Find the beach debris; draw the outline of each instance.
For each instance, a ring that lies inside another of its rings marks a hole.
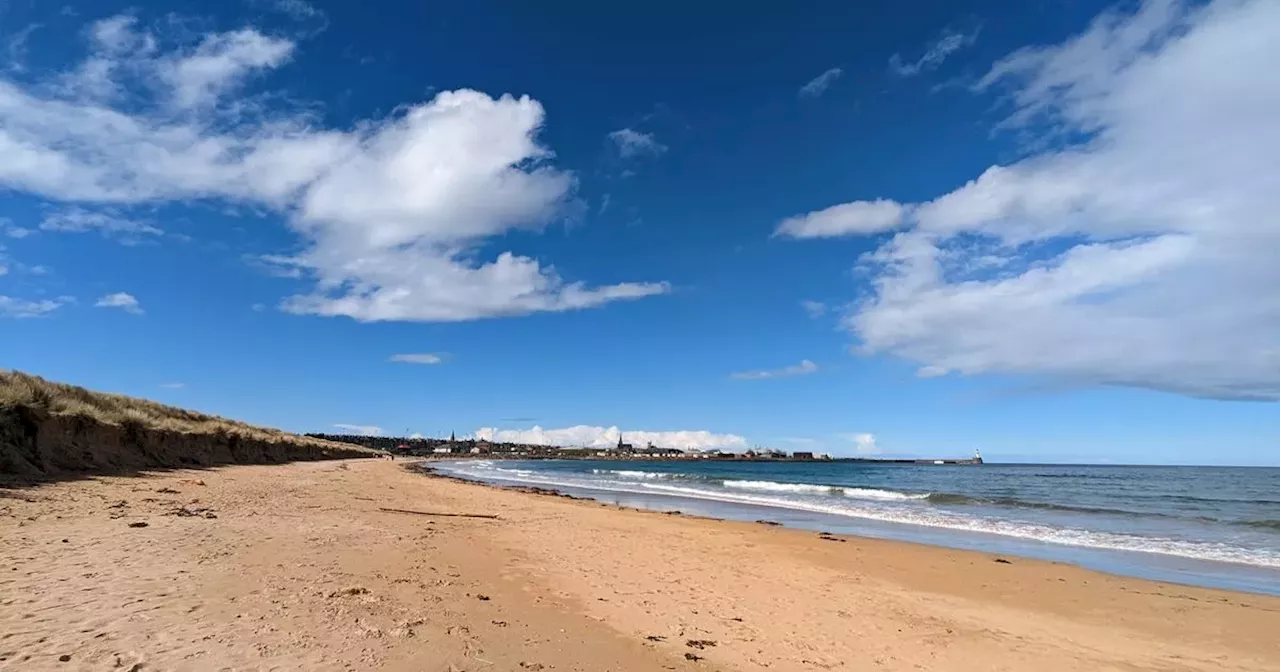
[[[491,624],[498,627],[508,627],[508,622],[501,620],[491,620]]]
[[[360,595],[369,593],[369,589],[359,586],[354,586],[331,592],[328,597],[330,598]]]
[[[423,516],[442,517],[459,517],[489,519],[498,519],[498,515],[488,514],[456,513],[430,512],[401,509],[395,508],[379,507],[379,511],[419,515]]]
[[[654,635],[650,635],[646,637],[646,640],[654,642],[661,642],[666,640],[666,636]]]
[[[60,655],[58,660],[61,662],[68,662],[72,659],[71,655],[67,654],[62,654],[64,655]]]
[[[540,671],[545,669],[544,665],[540,663],[536,663],[524,662],[523,661],[519,663],[520,668],[530,670],[535,672]]]
[[[704,657],[695,654],[687,651],[684,655],[685,659],[691,661],[696,662],[704,659]]]
[[[144,521],[133,522],[128,524],[128,527],[133,528],[143,528],[148,527],[148,523]]]
[[[668,515],[683,515],[681,511],[677,510],[672,510],[670,511],[666,511],[665,514]]]
[[[127,500],[121,500],[107,506],[106,508],[111,509],[118,509],[127,506]]]
[[[205,486],[206,484],[203,480],[197,479],[182,479],[181,483],[189,485],[200,486]]]
[[[179,491],[175,489],[167,487],[163,487],[155,490],[156,493],[165,494],[179,494]]]
[[[710,647],[715,647],[717,643],[713,640],[691,640],[686,640],[686,646],[701,650]]]
[[[1002,564],[1011,564],[1013,563],[1009,560],[1002,558],[996,558],[995,557],[994,562]]]
[[[757,520],[756,523],[768,526],[779,526],[782,524],[775,521],[765,520]]]
[[[208,519],[214,519],[218,517],[213,513],[211,509],[203,507],[196,507],[180,506],[164,515],[170,515],[182,517],[202,517]]]
[[[847,540],[835,536],[828,532],[820,532],[818,536],[820,540],[828,541],[832,541],[836,542],[845,543]]]

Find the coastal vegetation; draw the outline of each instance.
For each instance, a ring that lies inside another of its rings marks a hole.
[[[204,466],[235,463],[278,463],[287,461],[377,456],[381,453],[358,446],[294,434],[123,395],[98,392],[16,371],[0,371],[0,474],[47,476],[70,472],[104,472],[153,468]]]

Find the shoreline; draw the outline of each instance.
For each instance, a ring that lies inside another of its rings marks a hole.
[[[419,460],[417,469],[437,477],[501,489],[511,489],[605,503],[624,509],[667,512],[677,508],[681,514],[713,520],[748,522],[763,518],[788,528],[818,532],[831,532],[852,539],[888,540],[934,548],[994,553],[1023,559],[1065,564],[1108,575],[1250,594],[1280,597],[1280,569],[1246,562],[1102,545],[1063,543],[1037,538],[869,517],[850,516],[755,501],[749,502],[671,493],[556,483],[547,480],[524,482],[515,477],[486,480],[482,475],[458,474],[439,467],[440,460]]]
[[[789,670],[1125,670],[1280,670],[1280,598],[1111,576],[1069,565],[885,540],[826,535],[784,527],[618,508],[602,502],[472,483],[420,472],[423,462],[357,461],[241,466],[86,479],[0,491],[0,582],[0,659],[22,669],[205,669],[236,668],[422,670]]]

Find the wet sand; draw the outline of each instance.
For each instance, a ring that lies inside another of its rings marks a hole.
[[[0,490],[0,670],[130,670],[635,670],[1280,670],[1280,598],[1185,587],[1105,575],[1065,565],[877,540],[820,537],[810,532],[629,510],[592,502],[496,489],[409,473],[402,462],[363,460],[274,466],[240,466],[90,479]],[[379,509],[494,515],[497,519],[424,516]]]

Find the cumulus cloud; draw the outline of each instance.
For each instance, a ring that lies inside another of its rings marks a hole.
[[[705,450],[710,449],[733,450],[746,448],[747,444],[745,437],[731,434],[716,434],[702,430],[652,431],[629,430],[625,432],[614,426],[608,428],[581,425],[559,429],[545,429],[538,426],[525,430],[504,430],[493,428],[480,428],[475,433],[476,438],[496,442],[506,442],[571,447],[609,448],[618,445],[620,435],[626,442],[638,447],[643,447],[651,443],[656,446],[683,449]]]
[[[801,87],[798,94],[803,97],[815,98],[821,96],[843,73],[842,69],[838,67],[834,67],[827,70],[811,80]]]
[[[827,238],[877,233],[895,229],[903,223],[907,210],[901,203],[886,199],[879,199],[874,201],[856,201],[837,205],[821,210],[786,218],[777,226],[774,235],[800,239]]]
[[[446,91],[384,119],[356,122],[346,129],[325,129],[306,107],[284,109],[240,92],[254,76],[285,64],[293,56],[294,43],[248,28],[177,43],[141,27],[134,18],[121,15],[93,25],[89,57],[55,81],[29,84],[0,78],[0,187],[70,204],[124,207],[177,201],[216,200],[269,209],[281,214],[302,242],[299,253],[278,260],[297,269],[315,284],[310,292],[287,298],[280,307],[290,312],[354,318],[358,320],[454,321],[581,309],[668,292],[665,282],[627,283],[597,287],[567,280],[535,259],[503,251],[490,261],[479,256],[484,241],[515,229],[537,230],[564,216],[576,183],[574,176],[550,165],[552,153],[536,139],[545,117],[541,104],[526,96],[491,96],[472,90]]]
[[[896,53],[889,58],[889,68],[892,73],[902,77],[910,77],[936,68],[955,52],[976,42],[979,30],[966,33],[948,29],[944,31],[936,41],[930,45],[920,58],[914,61],[904,61],[901,55]]]
[[[432,353],[413,353],[409,354],[398,354],[392,355],[389,359],[390,362],[406,363],[428,365],[433,365],[442,363],[443,359],[440,355]]]
[[[128,293],[120,292],[106,295],[98,299],[95,303],[95,307],[104,308],[117,308],[131,314],[138,315],[142,314],[143,312],[137,299]]]
[[[735,373],[730,376],[734,379],[739,380],[760,380],[811,374],[817,371],[819,367],[811,361],[806,359],[797,364],[777,369],[748,371]]]
[[[359,425],[342,423],[336,423],[331,426],[346,434],[368,436],[377,436],[383,434],[383,429],[376,426]]]
[[[1280,61],[1280,4],[1266,0],[1220,0],[1205,4],[1168,0],[1146,0],[1135,13],[1108,12],[1096,19],[1086,31],[1060,44],[1019,50],[996,63],[974,88],[979,92],[1005,90],[1014,108],[1004,124],[1029,132],[1047,129],[1045,148],[1013,164],[994,166],[956,190],[912,207],[903,231],[862,260],[873,276],[874,295],[847,320],[865,352],[889,352],[921,363],[920,376],[989,372],[1042,375],[1066,383],[1130,386],[1222,399],[1280,399],[1280,263],[1280,222],[1276,218],[1280,180],[1280,84],[1271,65]]]
[[[840,436],[845,440],[853,444],[853,450],[856,455],[863,456],[869,456],[881,454],[882,450],[878,447],[875,435],[870,433],[853,433]]]
[[[629,128],[624,128],[609,133],[608,138],[613,143],[621,158],[625,159],[646,156],[656,156],[667,151],[668,147],[657,141],[652,133],[645,133]]]
[[[62,297],[55,299],[47,299],[35,301],[21,299],[0,294],[0,317],[20,319],[32,318],[44,316],[71,302],[70,297]]]

